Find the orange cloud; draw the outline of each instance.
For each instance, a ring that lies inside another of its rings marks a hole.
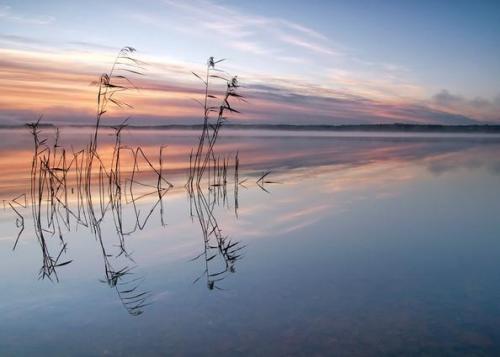
[[[5,123],[12,122],[23,123],[43,113],[47,122],[88,124],[92,125],[96,107],[97,88],[91,85],[114,59],[114,54],[107,52],[64,51],[60,52],[0,49],[0,91],[4,94],[0,98],[0,120]],[[240,91],[248,98],[248,103],[233,103],[243,113],[230,119],[256,123],[312,124],[379,123],[404,122],[421,123],[458,124],[475,123],[469,117],[440,110],[424,103],[406,100],[371,97],[309,83],[298,78],[270,77],[261,74],[243,73],[243,86]],[[203,71],[203,67],[166,60],[160,58],[143,56],[147,64],[144,76],[130,75],[131,79],[139,89],[126,92],[122,98],[132,106],[134,110],[111,110],[106,114],[105,123],[114,124],[126,117],[132,117],[131,124],[150,125],[174,123],[199,123],[204,112],[193,99],[201,99],[203,95],[202,85],[191,73],[191,69]],[[344,83],[350,83],[350,79],[343,76]],[[377,86],[378,81],[370,84],[370,88]],[[359,83],[358,79],[352,79],[353,83]]]

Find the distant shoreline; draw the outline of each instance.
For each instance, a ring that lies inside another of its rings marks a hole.
[[[226,123],[223,128],[242,130],[270,130],[293,131],[323,131],[346,132],[358,131],[365,132],[403,132],[444,133],[500,133],[500,125],[449,125],[427,124],[404,124],[400,123],[388,124],[371,124],[349,125],[300,125],[278,124],[238,124]],[[127,126],[128,129],[137,130],[200,130],[203,126],[200,124],[189,125],[179,124],[149,126],[141,125],[131,125]],[[93,125],[60,125],[61,128],[93,128]],[[17,129],[26,127],[24,125],[18,125],[14,126],[0,125],[0,129]],[[40,128],[55,128],[56,124],[40,124]],[[112,124],[100,127],[103,128],[113,128]]]

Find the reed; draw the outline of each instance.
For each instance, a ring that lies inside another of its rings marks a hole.
[[[194,183],[199,186],[206,169],[214,155],[213,151],[221,128],[226,119],[226,112],[235,113],[239,113],[239,111],[232,107],[231,100],[235,98],[241,100],[245,100],[238,92],[239,85],[237,76],[230,76],[224,71],[215,66],[224,61],[225,59],[216,60],[212,57],[208,58],[204,78],[198,74],[193,72],[193,75],[203,83],[204,87],[204,96],[202,101],[196,100],[203,109],[203,125],[202,130],[192,164],[188,181],[188,185],[192,187]],[[222,82],[225,86],[225,90],[222,95],[217,95],[218,93],[212,90],[212,81],[217,81]]]
[[[127,237],[145,228],[153,215],[159,209],[160,224],[165,227],[163,199],[174,186],[167,178],[164,156],[167,146],[163,145],[159,147],[158,161],[152,160],[141,147],[133,148],[122,145],[122,134],[127,128],[127,119],[114,128],[114,145],[110,162],[105,162],[100,156],[98,141],[103,119],[111,106],[124,109],[132,107],[119,96],[125,91],[137,88],[129,78],[129,74],[142,76],[145,64],[133,57],[136,51],[131,47],[124,47],[117,55],[108,73],[103,73],[95,83],[97,87],[95,128],[87,145],[78,151],[65,149],[60,143],[60,130],[56,128],[53,146],[49,145],[46,138],[41,138],[40,119],[27,125],[31,132],[34,147],[30,175],[30,195],[19,196],[10,201],[9,205],[16,216],[16,225],[19,230],[13,249],[17,247],[20,238],[25,230],[25,221],[21,210],[30,206],[35,235],[42,252],[42,265],[39,278],[59,281],[57,270],[73,262],[66,257],[68,246],[65,236],[75,229],[88,229],[94,237],[101,253],[104,270],[104,282],[115,290],[125,309],[133,316],[141,315],[144,307],[148,306],[151,293],[140,288],[143,278],[134,276],[135,262],[127,246]],[[216,154],[216,144],[222,127],[229,113],[240,113],[233,106],[233,100],[245,100],[238,92],[240,86],[236,76],[230,76],[218,67],[223,60],[216,60],[210,56],[203,76],[193,73],[204,84],[204,98],[198,102],[203,109],[203,125],[197,145],[190,151],[188,180],[185,186],[189,199],[191,219],[196,219],[201,229],[203,244],[203,252],[195,258],[204,260],[204,272],[196,281],[205,276],[208,289],[221,289],[219,284],[227,275],[236,272],[235,263],[241,259],[245,246],[224,234],[215,213],[217,207],[229,208],[230,204],[228,185],[233,181],[234,213],[238,218],[239,200],[239,189],[248,179],[240,179],[240,159],[238,151],[234,156]],[[103,235],[103,224],[108,220],[113,222],[116,237]],[[264,189],[265,184],[272,183],[267,177],[271,172],[266,172],[256,182],[258,186]],[[139,207],[143,199],[155,197],[148,210],[141,211]],[[132,160],[132,170],[126,173],[121,164],[127,157]],[[148,183],[140,181],[140,171],[154,178]],[[126,210],[132,213],[133,220],[125,222]],[[219,84],[225,86],[223,91],[217,89]]]

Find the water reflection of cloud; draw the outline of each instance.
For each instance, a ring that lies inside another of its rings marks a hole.
[[[474,171],[487,166],[490,172],[495,173],[495,164],[491,163],[495,156],[496,155],[495,150],[485,150],[481,147],[470,147],[472,148],[467,148],[458,153],[451,153],[431,155],[421,160],[424,164],[433,175],[440,176],[452,172],[462,170]]]
[[[485,156],[491,157],[500,148],[500,139],[494,136],[480,137],[456,137],[452,136],[438,137],[405,137],[383,136],[379,134],[349,134],[325,133],[293,132],[293,136],[275,131],[253,131],[224,129],[218,145],[218,152],[224,155],[230,155],[239,149],[243,174],[256,176],[267,170],[271,170],[275,179],[288,185],[293,184],[301,178],[321,175],[322,172],[357,166],[366,167],[373,163],[422,161],[428,168],[430,172],[438,175],[451,170],[457,166],[469,167],[473,169],[484,165]],[[189,153],[196,139],[196,131],[162,130],[158,131],[144,130],[124,130],[123,140],[127,145],[136,146],[141,145],[153,162],[157,161],[159,145],[167,145],[164,162],[167,176],[182,183],[189,165]],[[0,169],[2,173],[0,180],[0,196],[6,196],[10,193],[23,192],[28,187],[29,169],[32,152],[32,140],[27,130],[0,130]],[[61,128],[61,145],[72,146],[76,149],[84,146],[90,135],[90,129]],[[104,129],[99,143],[103,160],[107,162],[112,155],[112,132]],[[52,145],[55,130],[46,128],[42,132],[43,137],[49,137],[49,145]],[[124,160],[123,165],[124,172],[130,171],[131,165]],[[498,172],[497,166],[492,165],[490,172]]]
[[[489,167],[490,172],[491,172],[497,175],[500,175],[500,161],[497,162],[492,164]]]

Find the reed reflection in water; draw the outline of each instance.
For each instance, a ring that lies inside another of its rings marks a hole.
[[[159,146],[158,161],[155,165],[140,147],[133,149],[122,144],[121,134],[125,126],[115,127],[115,145],[109,163],[99,157],[98,153],[94,154],[95,164],[91,179],[86,176],[86,166],[89,160],[85,150],[67,152],[65,148],[59,145],[59,130],[52,146],[47,145],[47,138],[43,138],[38,122],[29,125],[33,137],[34,147],[31,169],[31,188],[29,194],[23,194],[11,200],[8,204],[17,216],[16,223],[19,229],[13,250],[23,236],[25,222],[22,209],[30,208],[35,234],[41,250],[42,260],[39,278],[59,281],[58,270],[71,263],[71,259],[65,258],[70,247],[64,236],[72,230],[85,229],[94,236],[101,252],[104,269],[104,282],[114,289],[123,305],[131,315],[139,315],[148,304],[149,291],[142,291],[140,287],[143,278],[135,276],[133,271],[137,263],[127,248],[127,241],[135,232],[145,229],[155,211],[159,212],[161,226],[166,227],[164,201],[174,186],[167,178],[164,166],[164,154],[166,146]],[[210,160],[203,174],[206,180],[202,181],[202,177],[192,180],[195,168],[191,167],[188,182],[185,187],[190,203],[190,216],[200,224],[203,250],[192,261],[204,260],[203,274],[195,282],[205,277],[208,289],[220,289],[218,284],[229,274],[235,272],[235,264],[242,256],[243,245],[225,235],[214,212],[215,207],[221,206],[231,210],[230,199],[236,216],[238,213],[238,191],[240,186],[247,188],[248,178],[240,179],[238,152],[232,159],[229,155],[217,156],[211,149]],[[113,222],[115,237],[102,236],[102,224]],[[262,187],[266,173],[255,181],[255,187]],[[139,204],[144,200],[148,202],[149,209],[140,211]],[[122,170],[124,161],[132,161],[131,170]]]

